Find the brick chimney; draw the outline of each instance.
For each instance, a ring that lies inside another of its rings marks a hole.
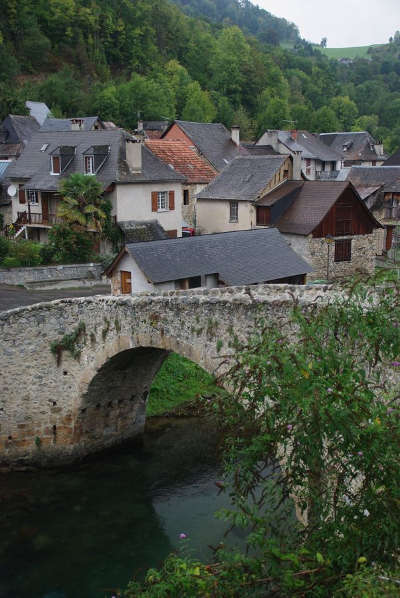
[[[125,145],[126,143],[126,161],[128,165],[129,169],[132,173],[138,173],[142,172],[142,142],[140,139],[132,138],[126,138]]]
[[[231,138],[234,143],[238,146],[240,145],[240,127],[237,125],[232,125],[231,128]]]

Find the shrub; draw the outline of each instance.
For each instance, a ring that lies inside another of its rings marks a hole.
[[[4,237],[0,237],[0,264],[8,254],[9,252],[10,242],[6,239]]]
[[[2,263],[2,267],[7,268],[21,267],[21,264],[17,258],[9,256],[5,258]]]
[[[49,243],[47,243],[42,245],[40,249],[40,253],[41,263],[45,265],[53,263],[55,255],[55,249],[53,245]]]
[[[41,248],[41,244],[33,241],[25,240],[21,240],[11,243],[10,248],[9,255],[17,259],[19,263],[22,267],[31,267],[40,265],[41,261],[40,252]]]
[[[53,250],[53,259],[58,263],[84,263],[93,260],[93,237],[90,233],[84,232],[76,231],[65,225],[55,225],[49,233],[49,241],[48,256]]]

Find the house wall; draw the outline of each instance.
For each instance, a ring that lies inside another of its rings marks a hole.
[[[212,200],[198,199],[196,208],[197,220],[197,230],[199,234],[204,234],[242,230],[247,230],[255,227],[256,221],[256,212],[252,202],[242,201],[238,201],[238,222],[230,222],[230,202],[227,200]]]
[[[177,140],[185,142],[188,146],[195,147],[193,142],[183,131],[175,122],[163,138],[164,140],[175,141]]]
[[[189,185],[184,185],[182,188],[182,219],[191,227],[196,227],[196,195],[202,191],[206,186],[206,184],[193,184]],[[189,205],[183,205],[183,189],[189,189]]]
[[[329,279],[331,280],[353,275],[357,273],[372,274],[375,269],[375,260],[377,244],[377,237],[375,232],[371,234],[355,236],[351,237],[347,236],[336,238],[352,239],[352,253],[350,262],[334,262],[335,250],[335,242],[329,243],[323,238],[313,238],[312,235],[306,236],[282,233],[285,238],[293,250],[304,258],[313,267],[313,272],[307,275],[307,281],[322,279],[327,279],[328,261],[329,254]]]
[[[109,198],[113,206],[112,215],[116,216],[117,222],[133,220],[152,220],[157,219],[160,224],[166,231],[173,230],[177,230],[177,236],[182,237],[182,216],[183,188],[180,183],[161,183],[154,183],[116,184],[115,189],[110,193]],[[151,194],[155,191],[174,191],[175,195],[175,205],[174,210],[152,212],[152,199]]]

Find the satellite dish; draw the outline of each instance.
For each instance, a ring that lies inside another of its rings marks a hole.
[[[15,185],[12,184],[8,186],[7,192],[10,197],[14,197],[16,194],[17,190]]]

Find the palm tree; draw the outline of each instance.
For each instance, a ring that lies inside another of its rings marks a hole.
[[[102,195],[102,186],[93,176],[76,173],[61,181],[60,192],[62,198],[58,206],[57,214],[66,223],[76,230],[93,230],[101,232],[107,217],[104,207],[106,201]]]

